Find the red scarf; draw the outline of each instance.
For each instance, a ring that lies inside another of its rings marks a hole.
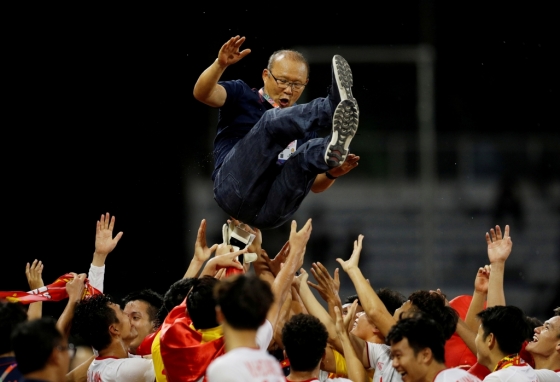
[[[192,321],[186,310],[186,298],[181,305],[175,307],[167,316],[161,328],[160,343],[161,354],[165,368],[165,373],[168,382],[195,382],[204,375],[210,363],[216,358],[225,353],[224,337],[205,343],[201,343],[202,335],[198,332],[190,327]]]
[[[23,304],[28,304],[41,301],[60,301],[68,297],[66,290],[66,283],[74,279],[73,278],[72,274],[68,273],[57,278],[53,283],[37,289],[28,292],[18,291],[14,291],[0,292],[0,299],[5,299],[11,302],[19,302]],[[89,297],[97,294],[101,294],[101,292],[89,284],[89,282],[86,278],[84,290],[82,298]]]

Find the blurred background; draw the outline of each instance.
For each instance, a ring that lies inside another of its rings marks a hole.
[[[450,297],[472,293],[476,270],[488,262],[484,235],[492,226],[510,224],[514,246],[506,267],[505,287],[507,302],[525,309],[526,313],[546,320],[560,301],[560,132],[556,118],[558,98],[558,65],[552,54],[558,50],[552,7],[536,2],[519,5],[503,2],[460,3],[435,1],[371,2],[366,5],[317,5],[266,3],[256,6],[191,4],[65,5],[41,4],[3,12],[6,28],[3,38],[3,101],[2,145],[4,220],[0,290],[27,290],[25,264],[39,258],[45,263],[44,280],[48,284],[67,271],[87,272],[94,248],[95,222],[105,211],[117,216],[116,230],[125,234],[107,261],[105,291],[119,298],[132,291],[147,287],[162,293],[186,272],[201,219],[208,219],[208,242],[221,242],[221,227],[227,217],[213,201],[211,175],[213,166],[212,147],[218,111],[195,101],[191,91],[200,73],[213,62],[221,45],[233,35],[246,35],[251,54],[224,73],[223,80],[240,78],[256,89],[262,86],[261,74],[272,51],[285,48],[302,50],[311,63],[310,81],[301,101],[325,95],[330,81],[330,58],[337,53],[347,58],[354,72],[354,94],[360,105],[360,127],[350,149],[361,157],[360,165],[323,194],[309,195],[295,217],[300,227],[311,216],[314,230],[306,254],[306,270],[312,261],[322,261],[332,273],[338,257],[347,258],[359,233],[366,235],[360,265],[373,286],[395,288],[406,295],[417,289],[441,289]],[[263,247],[273,256],[289,237],[288,225],[263,233]],[[44,304],[45,313],[58,316],[65,303]],[[342,273],[342,297],[354,293],[349,279]]]

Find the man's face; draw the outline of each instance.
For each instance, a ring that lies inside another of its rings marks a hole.
[[[135,300],[133,301],[129,301],[126,305],[123,312],[129,317],[131,325],[135,328],[138,334],[136,338],[131,342],[129,346],[131,350],[135,351],[147,335],[153,333],[155,329],[153,323],[150,319],[148,312],[150,305],[143,301]]]
[[[356,314],[357,318],[356,319],[351,333],[367,342],[373,332],[373,328],[367,318],[366,314],[362,310],[362,312]]]
[[[487,365],[491,364],[490,357],[490,349],[488,343],[488,336],[485,340],[484,335],[484,331],[481,323],[479,326],[477,334],[475,339],[475,343],[477,351],[477,359],[478,363],[488,367]]]
[[[548,357],[554,354],[554,352],[560,352],[560,338],[557,337],[560,333],[560,316],[555,316],[545,322],[542,326],[535,328],[534,332],[533,341],[529,342],[526,347],[526,350],[533,354],[539,355],[544,357]]]
[[[262,76],[264,83],[264,92],[270,97],[282,108],[292,106],[300,97],[305,87],[298,90],[291,86],[283,87],[277,83],[274,77],[278,80],[299,84],[307,85],[308,73],[306,65],[302,62],[287,58],[283,55],[279,55],[273,63],[271,68],[264,69]]]
[[[134,326],[132,326],[129,318],[122,310],[118,304],[112,303],[109,306],[114,310],[117,318],[119,322],[115,324],[113,324],[118,331],[120,335],[122,340],[128,345],[138,336],[138,332]]]
[[[66,379],[66,375],[70,370],[70,362],[71,360],[69,347],[67,339],[62,341],[55,351],[57,352],[56,360],[57,364],[57,371],[59,378],[61,381]]]
[[[423,380],[427,373],[427,366],[422,361],[422,353],[414,354],[414,350],[410,346],[407,338],[403,338],[402,340],[391,345],[391,349],[392,365],[402,377],[403,382],[414,382]]]

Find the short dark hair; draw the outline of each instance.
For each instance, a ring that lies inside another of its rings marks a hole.
[[[317,366],[324,354],[328,338],[328,333],[326,327],[316,317],[306,314],[298,314],[291,317],[285,324],[282,330],[282,340],[291,368],[295,371],[312,371]]]
[[[535,317],[527,316],[526,315],[525,319],[529,328],[528,335],[529,336],[525,339],[528,341],[532,341],[533,337],[534,331],[537,327],[543,326],[543,322],[539,319]]]
[[[238,275],[236,276],[227,278],[216,285],[214,294],[217,304],[220,308],[228,324],[235,329],[258,329],[264,322],[268,312],[274,300],[274,296],[268,283],[253,275]]]
[[[282,50],[278,50],[272,53],[272,54],[269,58],[267,66],[268,70],[271,70],[275,61],[277,60],[279,56],[283,55],[287,58],[294,61],[303,63],[306,67],[307,73],[307,77],[309,78],[310,71],[310,67],[308,62],[306,58],[299,52],[294,50],[284,49]]]
[[[98,294],[82,300],[77,304],[74,315],[72,327],[72,332],[80,337],[89,345],[99,351],[104,349],[111,344],[111,335],[109,331],[109,326],[119,321],[113,309],[109,305],[114,302],[110,296],[105,294]]]
[[[163,309],[168,313],[175,307],[181,304],[193,286],[195,281],[198,280],[195,278],[185,278],[179,280],[172,284],[164,295],[163,300]]]
[[[210,276],[204,276],[194,280],[192,288],[186,299],[187,310],[189,315],[192,320],[193,324],[196,329],[207,329],[215,327],[219,325],[216,318],[216,310],[215,312],[216,301],[213,294],[214,287],[218,282],[218,280]]]
[[[42,318],[24,322],[19,324],[15,329],[12,335],[13,346],[19,371],[24,375],[43,369],[46,365],[55,347],[60,346],[63,341],[63,336],[57,328],[55,320],[49,316]]]
[[[358,305],[361,306],[361,303],[357,294],[352,294],[354,295],[347,296],[345,300],[344,304],[351,304],[356,300],[358,300]]]
[[[376,292],[379,298],[383,303],[390,314],[394,314],[397,309],[401,307],[406,300],[405,296],[401,293],[387,288],[379,288]]]
[[[459,317],[458,313],[452,308],[445,305],[445,297],[439,293],[421,290],[414,292],[408,297],[414,307],[415,311],[420,311],[438,323],[443,331],[444,339],[447,340],[455,333],[457,324]]]
[[[481,311],[477,315],[480,320],[483,331],[483,340],[491,333],[495,336],[499,349],[506,355],[517,353],[521,350],[522,345],[525,340],[530,334],[530,329],[525,318],[526,316],[520,308],[513,306],[494,306]]]
[[[154,327],[159,327],[162,321],[159,319],[158,313],[163,304],[163,297],[158,293],[150,289],[144,289],[142,290],[133,292],[129,294],[123,298],[122,303],[123,309],[130,301],[142,301],[148,304],[148,308],[147,312],[149,316],[149,321],[154,323]]]
[[[445,363],[445,339],[440,325],[434,320],[422,313],[415,313],[414,315],[400,320],[391,328],[387,336],[386,341],[391,346],[403,340],[403,338],[407,338],[409,345],[413,350],[415,355],[423,349],[428,348],[431,350],[435,360],[440,363]]]
[[[13,303],[5,301],[0,301],[0,354],[11,352],[13,349],[11,339],[11,335],[14,329],[18,324],[27,320],[27,314],[21,303]]]

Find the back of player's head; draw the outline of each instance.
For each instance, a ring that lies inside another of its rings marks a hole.
[[[455,333],[457,324],[459,317],[457,312],[449,306],[446,306],[445,297],[439,293],[421,290],[412,293],[409,298],[415,310],[423,313],[437,322],[442,329],[445,340],[448,340]]]
[[[527,323],[526,318],[522,310],[514,306],[494,306],[481,311],[477,315],[480,320],[483,333],[483,339],[486,339],[491,332],[496,339],[499,349],[505,354],[511,354],[518,353],[521,349],[523,343],[530,334],[530,328]]]
[[[163,304],[163,297],[158,293],[150,289],[143,289],[145,290],[136,291],[129,294],[123,298],[122,303],[123,309],[130,301],[141,301],[145,302],[148,306],[147,312],[149,317],[149,321],[154,322],[154,327],[158,327],[161,323],[161,321],[158,316],[158,313]]]
[[[401,341],[406,338],[410,347],[413,349],[415,356],[422,350],[428,348],[430,349],[435,360],[440,363],[444,363],[445,359],[444,355],[445,339],[440,325],[434,320],[422,313],[417,313],[409,317],[401,319],[391,328],[386,338],[387,344],[393,345]]]
[[[24,375],[36,371],[41,370],[46,366],[54,348],[63,345],[63,336],[56,327],[56,323],[54,319],[50,317],[43,318],[24,322],[16,326],[12,335],[13,347],[19,371]]]
[[[77,304],[74,315],[72,327],[72,332],[80,337],[89,345],[99,351],[105,349],[111,342],[112,337],[109,331],[110,325],[119,322],[115,312],[109,305],[114,302],[109,295],[102,294],[98,294],[82,300]]]
[[[0,354],[8,353],[12,351],[11,335],[14,329],[18,324],[27,320],[27,314],[23,307],[20,303],[13,303],[2,301],[0,301]]]
[[[399,292],[392,290],[388,288],[379,288],[376,292],[379,298],[383,303],[391,315],[394,314],[395,310],[401,307],[406,300],[405,296]]]
[[[274,300],[272,291],[268,283],[253,275],[237,275],[226,279],[222,281],[216,286],[215,291],[216,302],[229,326],[238,329],[256,329],[264,323],[268,312]]]
[[[193,324],[196,329],[207,329],[215,327],[219,325],[216,319],[216,310],[215,312],[216,301],[213,294],[214,287],[218,282],[218,280],[209,276],[205,276],[197,279],[194,279],[192,287],[187,297],[187,310],[192,320]]]
[[[191,289],[194,283],[198,279],[194,278],[184,278],[173,283],[169,288],[165,294],[163,298],[163,307],[166,312],[170,312],[173,308],[181,304]]]
[[[315,369],[324,355],[328,337],[328,333],[324,325],[316,317],[305,314],[298,314],[291,317],[285,324],[282,330],[282,340],[287,356],[290,361],[290,367],[295,371],[311,371]]]

